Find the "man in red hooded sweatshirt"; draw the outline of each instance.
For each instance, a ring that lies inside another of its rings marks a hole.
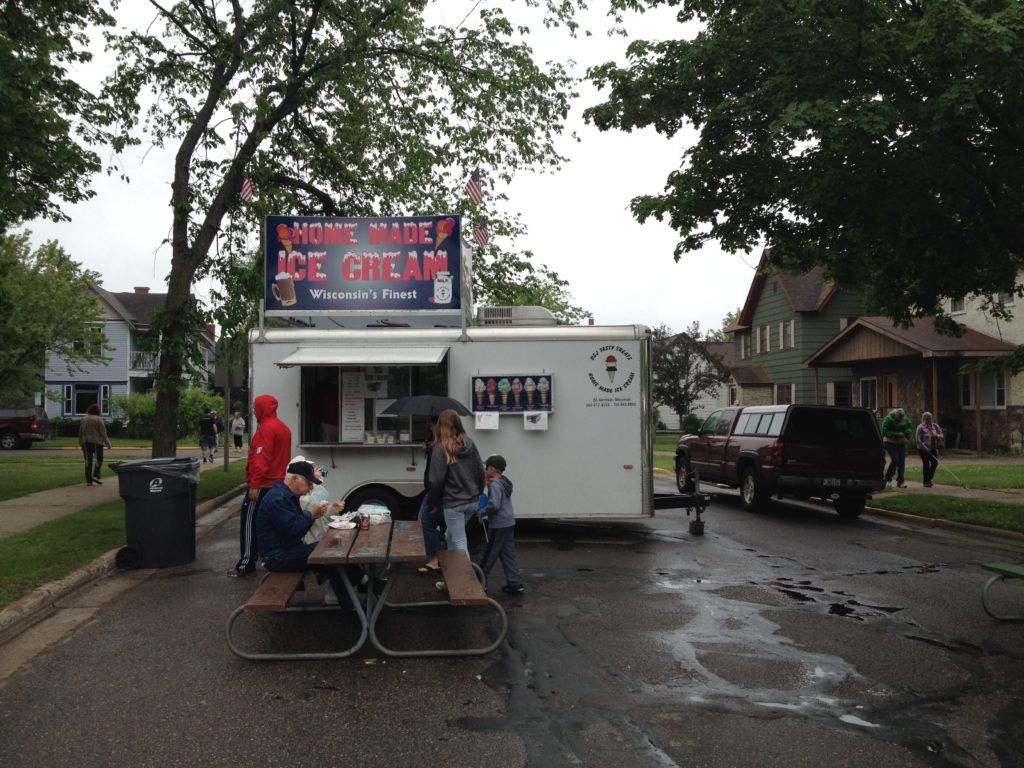
[[[228,577],[243,577],[255,571],[258,556],[256,528],[257,512],[262,499],[278,480],[283,480],[291,455],[291,429],[277,417],[278,400],[270,395],[260,395],[254,399],[254,412],[259,426],[251,438],[248,452],[247,475],[248,491],[242,502],[240,518],[240,558],[236,566],[227,572]]]

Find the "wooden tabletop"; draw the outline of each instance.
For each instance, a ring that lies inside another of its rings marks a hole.
[[[394,521],[396,522],[372,525],[366,530],[355,528],[342,530],[329,528],[307,560],[310,564],[327,565],[376,565],[396,563],[419,563],[427,560],[421,523],[414,521]]]

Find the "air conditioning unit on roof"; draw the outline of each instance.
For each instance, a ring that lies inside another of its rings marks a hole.
[[[479,307],[477,315],[477,324],[483,326],[546,326],[557,325],[557,320],[553,314],[544,307],[536,306],[507,306],[505,307]]]

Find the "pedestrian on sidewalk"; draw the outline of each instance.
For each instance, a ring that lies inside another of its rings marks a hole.
[[[79,435],[79,441],[85,460],[85,480],[87,486],[102,485],[102,481],[100,477],[104,447],[111,448],[104,422],[100,414],[100,408],[98,404],[94,403],[88,406],[87,411],[80,424]]]
[[[246,473],[248,490],[242,501],[240,517],[240,558],[235,567],[227,572],[229,577],[243,577],[255,571],[258,554],[256,526],[258,510],[263,498],[276,482],[284,478],[291,454],[291,429],[277,417],[278,400],[270,395],[260,395],[254,399],[254,412],[258,425],[250,440]]]
[[[231,433],[233,437],[235,449],[241,449],[243,446],[243,439],[246,423],[239,410],[236,410],[230,424]]]
[[[943,433],[941,427],[933,421],[933,415],[929,412],[923,412],[922,421],[916,428],[916,444],[923,466],[923,486],[932,487],[932,481],[938,466],[938,450],[943,444]]]
[[[888,416],[883,419],[882,426],[883,446],[890,458],[890,463],[886,471],[885,480],[887,486],[891,485],[894,474],[897,481],[897,487],[905,487],[905,465],[907,444],[914,434],[913,426],[902,408],[893,408]]]
[[[213,453],[216,449],[217,431],[214,415],[212,409],[208,406],[203,409],[204,413],[200,418],[198,424],[200,449],[202,453],[202,463],[213,462]]]

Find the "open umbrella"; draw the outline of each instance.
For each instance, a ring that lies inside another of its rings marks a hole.
[[[427,395],[409,396],[396,399],[392,404],[382,411],[381,415],[410,416],[438,416],[442,411],[450,409],[455,411],[461,416],[468,416],[471,412],[460,402],[447,396]]]

